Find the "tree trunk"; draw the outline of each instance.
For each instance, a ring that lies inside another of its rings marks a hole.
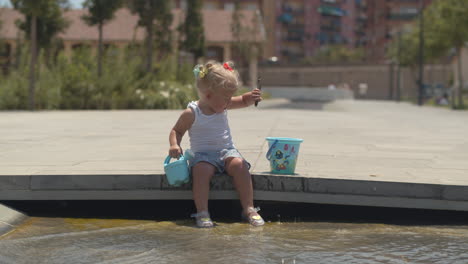
[[[101,22],[98,26],[99,33],[98,48],[98,78],[101,78],[102,74],[102,64],[103,46],[103,25]]]
[[[35,71],[37,59],[37,36],[36,38],[37,32],[37,18],[34,14],[32,17],[31,29],[31,33],[30,37],[31,41],[31,56],[30,60],[29,79],[29,108],[32,112],[35,108]]]
[[[146,65],[146,69],[147,73],[150,73],[152,70],[153,50],[153,19],[150,19],[149,23],[147,25],[147,52]]]
[[[463,95],[463,88],[464,84],[463,80],[462,63],[462,47],[457,47],[457,53],[458,59],[457,63],[458,71],[458,82],[459,82],[457,94],[458,100],[458,107],[459,109],[463,109],[464,108]],[[452,99],[455,100],[455,98]]]

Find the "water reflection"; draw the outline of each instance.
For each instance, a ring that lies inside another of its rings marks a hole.
[[[377,263],[407,263],[411,262],[430,263],[464,263],[468,257],[468,231],[465,226],[401,226],[382,224],[367,224],[312,222],[291,222],[285,223],[271,222],[260,228],[253,228],[243,223],[218,222],[218,226],[213,229],[196,229],[191,220],[163,221],[103,219],[40,218],[33,217],[24,223],[22,227],[0,239],[0,263],[197,263]]]
[[[422,211],[393,211],[385,208],[381,212],[374,209],[304,205],[298,207],[288,204],[283,208],[276,203],[272,206],[263,205],[267,222],[265,226],[256,229],[232,216],[240,211],[231,204],[224,203],[214,209],[218,226],[212,229],[196,229],[193,220],[173,215],[171,220],[153,216],[149,208],[172,208],[166,204],[152,204],[148,207],[141,206],[141,210],[125,210],[127,217],[121,217],[113,211],[102,210],[113,206],[99,207],[97,211],[85,206],[86,210],[81,210],[76,205],[70,208],[47,206],[51,211],[62,212],[58,215],[38,214],[40,207],[35,204],[29,213],[36,216],[30,218],[18,229],[0,238],[0,263],[184,263],[453,263],[465,263],[468,258],[468,225],[455,221],[458,216],[466,220],[466,214],[440,214],[429,212],[432,218],[426,217]],[[383,211],[393,215],[393,221],[376,221],[376,217],[389,220]],[[91,218],[98,211],[104,216],[115,218]],[[119,202],[116,207],[120,213],[125,203]],[[183,204],[171,205],[179,212]],[[89,218],[78,218],[74,215],[85,215]],[[429,221],[423,222],[415,214]],[[416,219],[416,223],[407,219]],[[229,208],[222,213],[222,208]]]

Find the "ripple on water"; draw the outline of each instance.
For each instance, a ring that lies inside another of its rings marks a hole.
[[[468,258],[468,232],[466,227],[426,226],[399,226],[379,224],[328,223],[324,222],[268,223],[263,227],[255,228],[243,223],[227,223],[219,222],[217,227],[212,229],[201,229],[195,228],[192,221],[185,220],[160,222],[152,221],[105,219],[31,218],[17,230],[0,239],[0,263],[155,263],[230,263],[376,263],[407,263],[411,262],[432,263],[461,263]]]

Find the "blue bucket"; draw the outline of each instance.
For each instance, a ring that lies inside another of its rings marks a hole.
[[[267,137],[266,139],[269,144],[269,149],[265,157],[270,161],[271,173],[278,174],[294,174],[295,169],[299,151],[300,143],[303,142],[303,139],[290,138],[276,137]]]
[[[171,156],[169,156],[165,159],[164,164],[164,169],[168,183],[172,186],[180,186],[189,182],[190,178],[190,175],[187,163],[187,161],[184,156],[185,155],[181,155],[181,157],[177,160],[171,163],[170,164]]]

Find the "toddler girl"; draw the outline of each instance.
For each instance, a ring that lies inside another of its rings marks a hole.
[[[178,158],[183,153],[180,144],[183,136],[188,129],[190,140],[191,150],[194,156],[189,159],[189,164],[192,173],[193,189],[193,197],[197,211],[194,215],[198,227],[214,227],[208,209],[208,201],[210,181],[214,174],[225,172],[233,178],[234,185],[239,195],[243,210],[242,217],[254,226],[260,226],[264,224],[262,217],[257,213],[258,209],[253,207],[253,190],[251,176],[249,172],[250,164],[246,161],[235,147],[233,143],[227,118],[227,110],[247,107],[261,100],[261,91],[257,89],[239,96],[233,97],[239,86],[239,76],[237,71],[233,69],[233,62],[228,62],[222,64],[211,61],[203,65],[196,65],[193,71],[195,76],[199,100],[195,102],[190,102],[186,110],[184,110],[170,133],[169,140],[170,144],[169,155],[174,158]]]

